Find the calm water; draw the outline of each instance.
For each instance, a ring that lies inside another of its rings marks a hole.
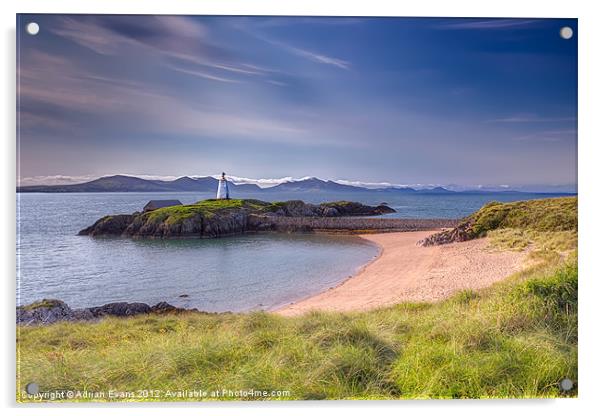
[[[74,307],[94,306],[116,301],[137,301],[151,304],[160,301],[167,301],[178,306],[193,307],[209,311],[237,311],[272,308],[319,292],[340,282],[377,255],[378,249],[356,237],[319,235],[253,235],[205,240],[134,240],[114,238],[96,239],[75,234],[103,215],[132,212],[141,209],[149,199],[178,199],[183,203],[191,203],[214,195],[198,193],[77,193],[73,194],[18,194],[17,263],[17,304],[26,304],[42,298],[59,298]],[[410,195],[394,196],[369,193],[361,196],[340,194],[335,196],[315,195],[302,197],[308,202],[348,199],[371,204],[386,202],[399,212],[390,216],[408,218],[454,218],[466,215],[491,200],[506,201],[539,197],[530,194],[446,195]],[[298,195],[246,195],[235,197],[253,197],[268,200],[300,199]]]

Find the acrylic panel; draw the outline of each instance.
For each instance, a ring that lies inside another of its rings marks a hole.
[[[17,398],[18,402],[408,399],[576,397],[577,389],[577,19],[246,16],[197,16],[21,14],[17,16]]]

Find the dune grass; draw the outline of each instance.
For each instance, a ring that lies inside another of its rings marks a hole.
[[[491,202],[469,217],[474,223],[471,230],[476,237],[484,235],[488,232],[497,229],[508,228],[546,232],[563,231],[577,231],[577,197],[558,198],[540,199],[507,203]]]
[[[132,396],[127,400],[182,400],[177,397],[166,397],[164,392],[201,389],[205,391],[246,390],[287,391],[284,396],[266,397],[270,399],[346,399],[529,397],[575,396],[577,392],[561,393],[557,382],[566,377],[577,380],[577,258],[573,255],[565,262],[557,257],[541,263],[481,292],[464,291],[445,301],[433,304],[407,303],[363,313],[312,313],[299,317],[287,318],[268,313],[152,315],[124,319],[111,318],[95,323],[61,323],[44,327],[22,327],[18,334],[19,367],[17,399],[30,400],[21,393],[26,383],[35,380],[43,391],[68,390],[136,392],[149,389],[161,391],[157,397]]]
[[[529,268],[481,291],[465,290],[446,300],[435,303],[404,303],[367,312],[345,313],[316,312],[297,317],[286,317],[264,312],[241,314],[207,314],[188,312],[177,315],[149,315],[126,318],[108,318],[98,322],[66,322],[40,327],[19,327],[17,333],[17,401],[36,400],[24,394],[25,384],[35,381],[42,392],[73,391],[101,393],[105,396],[68,397],[64,400],[129,400],[133,401],[206,400],[398,399],[435,398],[576,397],[578,388],[562,393],[558,383],[565,378],[577,381],[577,309],[576,198],[547,199],[550,220],[545,218],[546,201],[487,205],[480,213],[493,245],[506,249],[531,249],[532,261]],[[201,390],[209,394],[205,397],[180,396],[178,392]],[[265,391],[267,395],[254,395],[258,391]],[[503,205],[512,205],[517,213]]]
[[[490,239],[490,245],[495,248],[507,250],[521,251],[530,247],[536,247],[540,250],[549,250],[562,252],[566,252],[575,249],[577,245],[578,236],[576,231],[542,231],[526,230],[511,228],[504,228],[488,232],[487,235]]]

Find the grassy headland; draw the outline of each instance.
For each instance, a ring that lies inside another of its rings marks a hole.
[[[109,318],[93,323],[62,323],[39,327],[20,327],[18,331],[18,400],[29,400],[21,394],[26,383],[35,380],[43,391],[65,390],[116,391],[161,390],[160,398],[131,397],[127,400],[183,400],[165,395],[166,391],[201,389],[205,391],[244,390],[289,391],[291,396],[271,397],[266,399],[344,399],[531,397],[576,396],[577,389],[562,394],[557,383],[566,377],[577,381],[577,255],[573,235],[576,231],[576,197],[506,204],[489,204],[475,215],[482,234],[525,232],[535,262],[527,269],[481,292],[464,291],[447,300],[435,303],[408,303],[361,313],[315,313],[287,318],[268,313],[149,315],[130,318]],[[557,243],[546,246],[546,239],[535,233],[553,233]]]
[[[491,202],[470,216],[468,221],[473,221],[472,232],[476,237],[482,236],[492,230],[508,228],[528,230],[543,232],[572,231],[577,231],[577,197],[565,197],[557,198],[522,201],[507,203]]]
[[[316,205],[297,200],[278,202],[268,202],[252,199],[206,199],[193,204],[170,206],[141,213],[113,215],[102,217],[92,225],[80,231],[78,235],[101,236],[120,236],[157,238],[171,238],[188,237],[201,238],[208,237],[212,238],[255,231],[266,231],[271,225],[267,218],[280,217],[299,218],[313,217],[373,216],[396,212],[385,204],[374,207],[355,202],[341,201]],[[252,217],[257,220],[251,224]]]

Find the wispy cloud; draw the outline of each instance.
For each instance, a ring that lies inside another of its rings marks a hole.
[[[350,62],[337,58],[332,57],[318,53],[290,46],[286,46],[288,50],[297,55],[308,59],[318,63],[330,65],[343,69],[348,70],[352,64]]]
[[[395,183],[387,182],[371,182],[352,180],[336,180],[334,181],[340,184],[353,186],[362,187],[373,189],[393,187],[399,188],[410,187],[410,185],[406,184]]]
[[[23,175],[65,174],[113,171],[146,172],[146,166],[155,166],[158,174],[194,172],[197,167],[216,173],[222,170],[253,178],[263,187],[277,182],[268,176],[302,176],[310,162],[314,174],[341,178],[340,183],[372,187],[401,186],[445,180],[461,183],[476,177],[484,183],[518,184],[525,177],[544,182],[571,180],[575,173],[573,152],[575,132],[558,132],[576,128],[573,79],[576,66],[576,46],[568,42],[540,43],[540,39],[567,21],[518,19],[359,19],[360,23],[306,18],[261,23],[260,18],[167,16],[47,15],[38,17],[45,31],[39,37],[19,37],[19,106]],[[410,29],[422,33],[396,55],[382,40],[386,36],[403,39]],[[501,85],[511,101],[498,99],[495,93]],[[378,172],[369,164],[365,160],[378,160]],[[362,41],[349,43],[361,29]],[[485,30],[499,28],[494,36],[485,36]],[[511,159],[513,169],[505,169]]]
[[[571,129],[567,130],[554,130],[537,132],[530,134],[515,137],[511,140],[522,142],[532,141],[545,142],[558,142],[569,139],[576,139],[577,135],[577,131]]]
[[[76,176],[60,175],[40,175],[34,176],[19,177],[17,185],[20,186],[45,185],[63,185],[79,183],[86,182],[97,178],[99,175],[80,175]]]
[[[455,21],[451,23],[444,23],[434,26],[438,29],[446,30],[469,29],[477,29],[481,30],[494,29],[514,29],[523,27],[527,28],[538,22],[536,20],[515,18],[517,19],[468,19],[459,22]]]
[[[148,180],[152,180],[173,181],[181,176],[167,175],[158,175],[120,172],[120,173],[95,174],[77,175],[44,175],[21,177],[17,186],[53,185],[68,185],[88,182],[103,177],[118,175],[132,176]]]
[[[241,81],[233,79],[218,76],[205,72],[198,70],[184,68],[174,64],[170,64],[169,67],[175,71],[185,74],[210,80],[223,82],[230,83],[240,83]]]
[[[279,48],[287,52],[314,62],[317,63],[329,65],[342,69],[348,70],[352,66],[351,62],[335,57],[329,56],[320,52],[312,51],[294,46],[290,44],[272,39],[263,35],[247,32],[259,39],[263,41]]]
[[[290,176],[286,177],[278,178],[253,178],[243,177],[228,175],[229,180],[236,184],[254,184],[264,188],[275,186],[284,183],[299,180],[301,180],[301,178],[296,179]],[[221,175],[210,175],[217,178]]]
[[[228,179],[237,184],[255,184],[263,188],[272,187],[283,183],[290,182],[301,181],[309,179],[317,179],[325,181],[331,180],[332,181],[339,184],[366,188],[370,189],[395,188],[406,188],[410,187],[418,189],[425,188],[431,188],[437,186],[442,186],[439,184],[414,184],[394,183],[385,181],[381,182],[374,182],[354,180],[324,178],[313,176],[294,177],[290,176],[278,178],[262,178],[258,179],[245,177],[241,177],[228,175]],[[220,175],[211,175],[218,179]]]
[[[363,23],[366,19],[349,17],[291,17],[279,16],[277,17],[272,17],[260,19],[254,18],[247,21],[254,25],[253,26],[261,28],[282,27],[289,27],[295,25],[317,25],[338,26],[358,25]]]
[[[534,115],[517,115],[515,116],[507,117],[495,119],[486,120],[485,123],[546,123],[565,122],[576,121],[576,117],[542,117]]]
[[[21,130],[29,130],[41,126],[58,130],[62,133],[69,128],[77,128],[80,121],[76,114],[88,114],[86,126],[89,130],[91,120],[101,124],[106,118],[120,123],[120,128],[141,132],[180,134],[195,136],[225,135],[261,141],[278,140],[282,142],[303,143],[306,139],[300,136],[305,132],[305,127],[287,121],[272,115],[268,117],[248,109],[229,108],[223,111],[204,108],[201,104],[176,94],[163,87],[94,73],[65,57],[53,56],[32,49],[23,59],[24,64],[19,68],[21,105],[19,109]],[[60,123],[56,121],[55,111],[63,111]],[[202,76],[196,70],[194,76]],[[37,109],[34,114],[29,108]]]
[[[288,85],[287,83],[275,80],[269,79],[265,82],[278,86],[283,87],[284,87]]]
[[[129,16],[111,16],[102,18],[94,17],[66,17],[58,20],[56,25],[50,28],[50,31],[79,45],[102,55],[120,55],[124,56],[146,54],[156,58],[168,68],[181,72],[186,71],[204,79],[221,82],[237,82],[222,74],[235,74],[239,76],[256,76],[271,72],[245,62],[238,62],[226,47],[221,46],[212,40],[209,29],[204,25],[187,17],[179,16],[148,16],[143,19]],[[191,68],[183,68],[175,63],[185,62]]]

